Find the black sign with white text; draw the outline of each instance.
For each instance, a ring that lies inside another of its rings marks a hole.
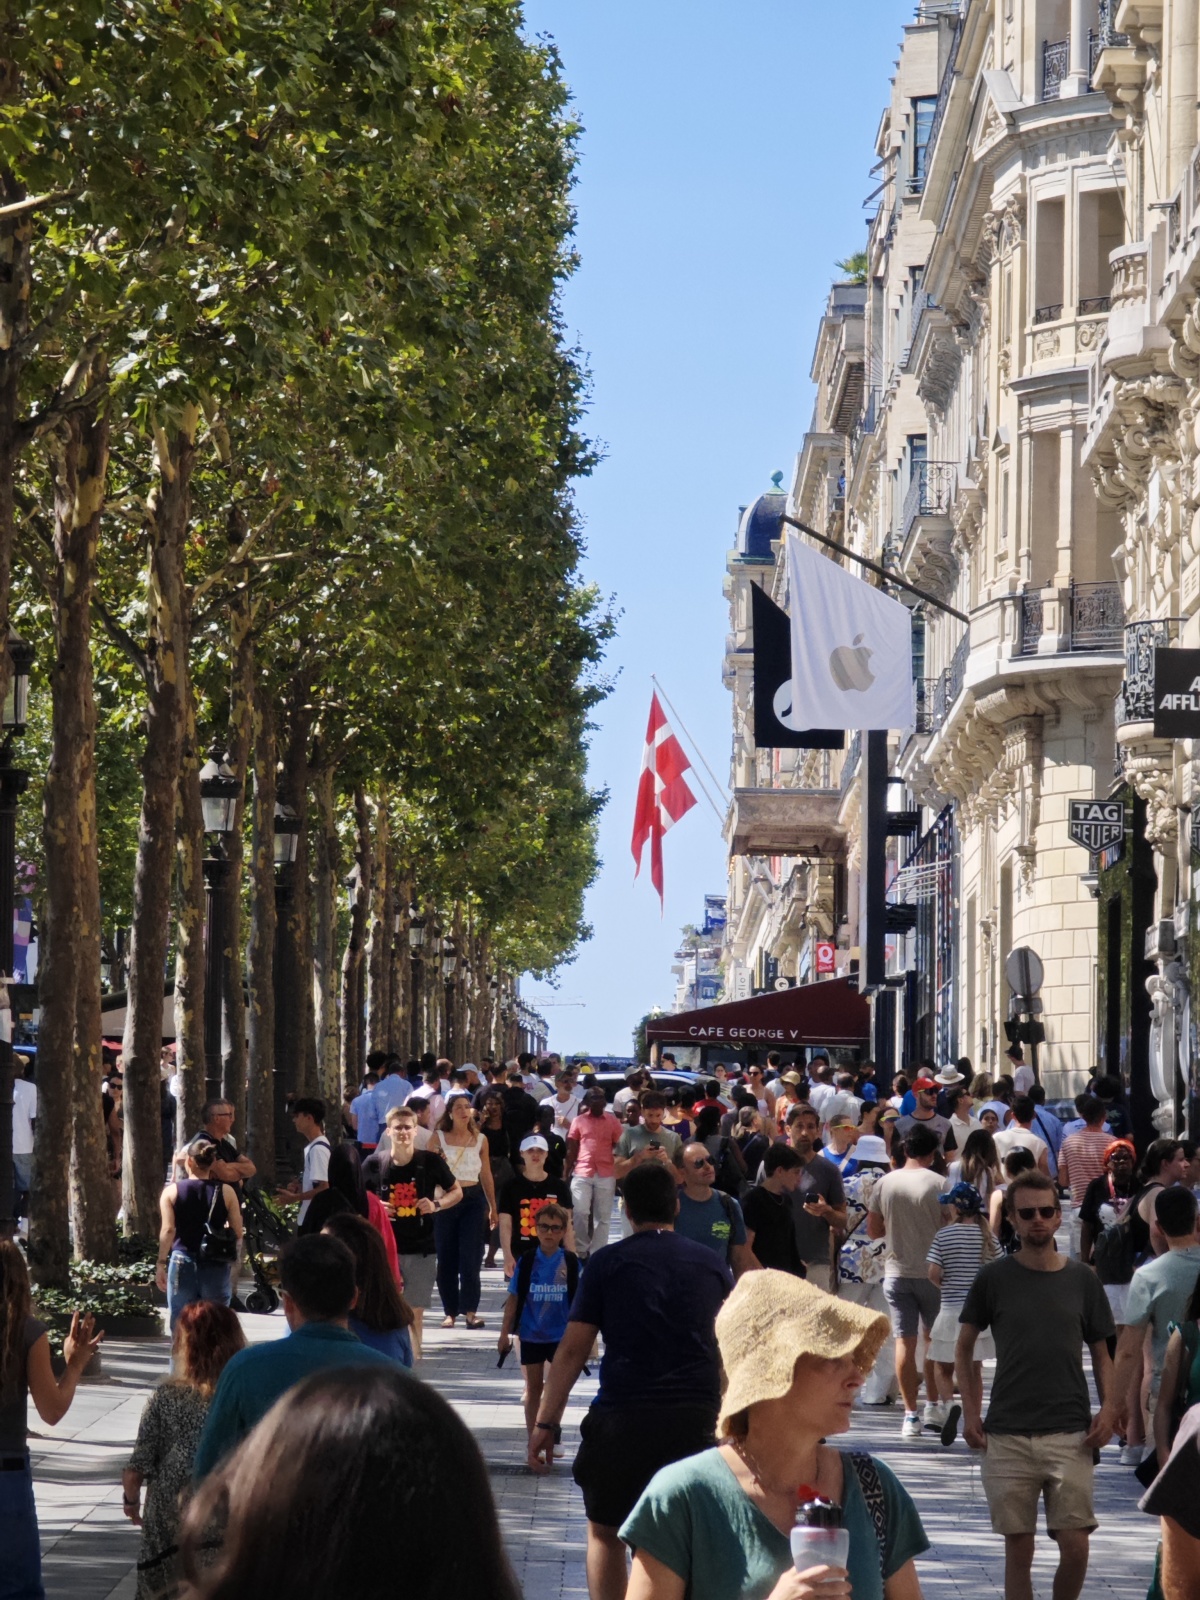
[[[1071,801],[1069,808],[1069,835],[1073,842],[1094,854],[1123,840],[1125,824],[1125,809],[1124,800]]]
[[[1200,737],[1200,649],[1156,648],[1153,653],[1153,730],[1156,737],[1176,739]]]

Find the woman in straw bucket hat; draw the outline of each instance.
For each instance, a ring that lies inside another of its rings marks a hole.
[[[725,1383],[715,1447],[658,1471],[619,1532],[635,1553],[626,1600],[845,1600],[921,1600],[914,1558],[930,1547],[911,1498],[887,1467],[864,1454],[841,1451],[820,1441],[849,1428],[854,1398],[890,1330],[887,1316],[836,1298],[789,1274],[769,1269],[744,1275],[715,1319]],[[792,1563],[789,1539],[799,1504],[817,1497],[839,1504],[849,1537],[848,1569],[821,1567],[798,1573]]]

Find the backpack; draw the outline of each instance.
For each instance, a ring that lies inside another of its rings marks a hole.
[[[1100,1282],[1105,1285],[1117,1286],[1129,1284],[1138,1263],[1138,1252],[1133,1234],[1132,1221],[1140,1202],[1147,1190],[1143,1187],[1132,1196],[1119,1220],[1104,1227],[1096,1237],[1093,1247],[1093,1264]]]
[[[734,1207],[733,1197],[714,1186],[714,1193],[718,1199],[730,1229],[729,1237],[726,1247],[726,1264],[730,1263],[734,1233]]]
[[[723,1136],[720,1141],[715,1164],[714,1189],[728,1196],[738,1197],[745,1183],[745,1175],[731,1152],[731,1137]]]
[[[519,1337],[520,1325],[531,1288],[534,1262],[538,1249],[526,1251],[518,1257],[516,1305],[511,1331]],[[567,1299],[569,1308],[574,1299],[578,1284],[580,1271],[578,1257],[574,1252],[565,1252],[567,1271]]]

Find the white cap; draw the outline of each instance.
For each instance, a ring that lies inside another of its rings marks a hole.
[[[520,1142],[519,1150],[523,1152],[529,1149],[539,1149],[547,1153],[549,1149],[548,1141],[540,1135],[529,1135]]]

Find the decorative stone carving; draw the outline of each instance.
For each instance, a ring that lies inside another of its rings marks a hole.
[[[1044,359],[1057,356],[1060,348],[1060,335],[1058,330],[1044,330],[1037,333],[1034,340],[1034,353],[1035,359]]]
[[[1099,344],[1104,331],[1104,323],[1100,318],[1080,322],[1076,331],[1076,342],[1079,350],[1092,350]]]
[[[1146,837],[1152,845],[1164,853],[1173,848],[1178,834],[1178,813],[1176,807],[1172,748],[1163,741],[1156,746],[1148,743],[1124,749],[1124,771],[1127,779],[1147,805]]]
[[[994,101],[989,100],[984,111],[976,141],[975,151],[978,158],[1005,135],[1006,124]]]

